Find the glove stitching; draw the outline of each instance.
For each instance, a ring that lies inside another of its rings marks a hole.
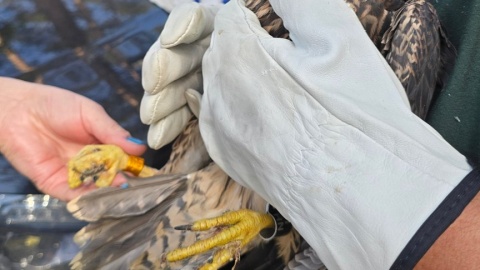
[[[156,82],[155,86],[151,94],[157,94],[160,90],[161,92],[161,81],[163,81],[163,76],[161,75],[165,73],[163,72],[156,72],[157,76],[158,76]],[[159,69],[160,69],[161,63],[160,57],[155,57],[155,59],[157,63],[156,67]],[[162,49],[160,43],[160,50]],[[157,54],[158,56],[158,51]]]
[[[159,102],[158,101],[160,97],[157,94],[155,97],[154,104],[155,104],[153,108],[153,112],[150,116],[150,121],[148,122],[153,123],[154,119],[154,115],[155,116],[158,110],[157,110]],[[160,121],[164,118],[160,119],[158,120]]]

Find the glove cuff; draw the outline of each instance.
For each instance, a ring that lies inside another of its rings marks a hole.
[[[393,264],[390,269],[412,269],[424,255],[433,244],[440,236],[460,215],[464,209],[476,195],[480,190],[480,169],[476,166],[451,192],[428,218],[414,235],[400,254]]]

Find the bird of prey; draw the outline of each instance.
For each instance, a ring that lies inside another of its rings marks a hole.
[[[176,140],[168,163],[159,171],[136,165],[136,159],[127,156],[113,146],[90,146],[70,163],[72,184],[91,180],[101,182],[106,177],[113,177],[112,170],[129,170],[141,175],[156,175],[148,178],[128,178],[129,188],[105,187],[71,201],[67,208],[78,218],[91,223],[76,234],[75,239],[83,248],[71,263],[72,269],[195,269],[203,265],[203,269],[217,269],[231,260],[235,261],[244,253],[260,245],[264,241],[257,235],[275,226],[275,220],[268,214],[264,214],[266,202],[253,191],[239,185],[217,166],[209,157],[200,135],[197,120],[193,118],[186,129]],[[355,12],[371,40],[383,54],[406,90],[413,112],[422,118],[426,117],[433,94],[444,81],[446,67],[455,55],[455,50],[446,37],[432,5],[423,0],[346,0]],[[267,0],[246,0],[246,6],[256,14],[263,28],[274,37],[289,38],[289,34]],[[285,265],[299,258],[294,256],[309,248],[296,230],[292,228],[274,239],[279,256]],[[253,220],[252,224],[245,224]]]
[[[387,8],[393,10],[390,26],[382,36],[382,53],[404,87],[411,105],[412,112],[421,118],[426,119],[432,101],[435,96],[445,85],[448,73],[455,63],[456,51],[453,45],[448,39],[443,28],[433,5],[424,0],[410,0],[406,1],[400,0],[386,0]]]
[[[175,141],[169,162],[153,177],[128,179],[129,187],[124,189],[111,187],[102,188],[71,201],[67,206],[76,218],[92,222],[75,235],[75,241],[81,245],[85,244],[82,250],[72,262],[72,269],[151,269],[196,269],[206,262],[211,253],[176,263],[170,263],[164,259],[165,251],[192,243],[216,233],[215,230],[202,234],[188,231],[174,230],[175,226],[191,223],[199,219],[218,216],[232,210],[248,209],[264,213],[266,202],[252,191],[242,187],[226,175],[215,163],[211,162],[200,135],[197,119],[192,119],[185,130]],[[295,233],[275,239],[284,249],[285,256],[290,258],[296,250],[299,236]],[[94,154],[111,151],[112,146],[93,146],[88,150]],[[235,255],[240,253],[239,243],[235,242],[222,249]],[[261,239],[255,236],[259,232],[253,232],[254,240],[247,243],[245,250],[260,244]],[[221,261],[217,268],[226,262]]]

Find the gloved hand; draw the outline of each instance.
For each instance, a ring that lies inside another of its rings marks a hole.
[[[150,2],[151,2],[168,12],[170,12],[177,6],[187,3],[195,1],[195,2],[205,4],[218,4],[227,2],[229,0],[150,0]]]
[[[192,114],[187,105],[187,99],[185,93],[186,89],[193,89],[202,92],[202,85],[201,62],[205,51],[208,47],[210,42],[210,35],[213,29],[213,19],[220,5],[202,5],[192,2],[177,7],[172,11],[158,40],[151,46],[144,59],[142,73],[142,82],[145,92],[140,108],[140,115],[142,122],[150,126],[148,134],[148,143],[151,148],[158,149],[172,141],[185,127]],[[195,95],[195,92],[190,92],[189,95]]]
[[[245,8],[243,0],[230,1],[217,15],[211,46],[205,55],[203,65],[205,91],[200,116],[201,133],[211,157],[234,179],[257,192],[280,211],[294,226],[315,250],[328,269],[386,269],[392,266],[408,269],[413,266],[438,236],[453,220],[479,189],[468,187],[472,170],[465,158],[446,142],[436,131],[411,113],[402,87],[388,65],[369,39],[356,17],[343,0],[306,0],[301,3],[289,0],[271,0],[272,7],[283,20],[292,40],[273,38],[262,29],[253,13]]]

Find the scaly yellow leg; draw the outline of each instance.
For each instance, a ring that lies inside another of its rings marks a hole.
[[[68,181],[70,188],[76,188],[83,184],[87,184],[94,182],[96,186],[100,187],[109,186],[112,182],[116,174],[120,171],[127,171],[141,177],[146,177],[154,175],[156,171],[155,169],[145,166],[142,158],[126,154],[120,147],[113,145],[87,145],[79,153],[68,162],[69,177]]]
[[[215,218],[199,220],[190,225],[179,226],[175,229],[179,229],[197,231],[204,231],[219,227],[228,226],[226,229],[224,229],[210,238],[198,241],[187,247],[176,249],[167,253],[166,257],[167,261],[172,262],[178,261],[192,256],[197,255],[217,247],[222,247],[219,251],[215,253],[212,263],[204,265],[205,269],[217,269],[236,256],[236,254],[259,234],[262,229],[275,227],[275,222],[270,214],[261,213],[247,209],[242,209],[237,211],[228,212],[221,216]],[[231,248],[232,243],[238,243],[235,249]]]

